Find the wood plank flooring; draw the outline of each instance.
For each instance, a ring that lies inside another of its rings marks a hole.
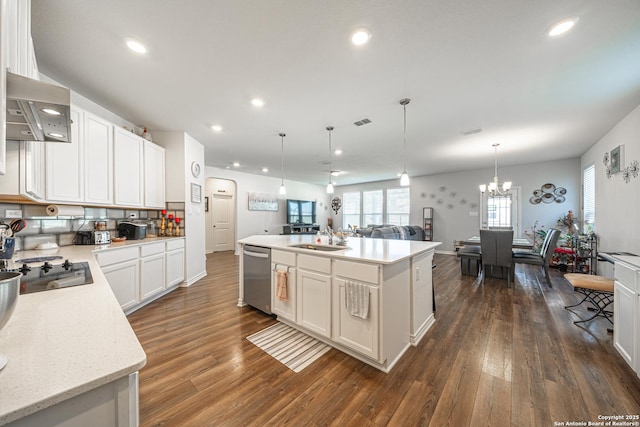
[[[273,319],[249,307],[237,308],[239,259],[228,251],[207,256],[207,277],[188,288],[179,289],[128,316],[147,354],[148,364],[140,371],[140,417],[142,426],[336,425],[341,426],[555,426],[572,421],[597,422],[599,415],[640,415],[640,381],[614,349],[605,318],[577,326],[572,322],[591,315],[581,306],[575,315],[563,308],[580,300],[558,271],[552,270],[552,287],[548,287],[538,267],[518,264],[513,288],[506,288],[506,281],[488,278],[483,286],[469,276],[462,276],[456,256],[436,254],[434,276],[437,307],[435,324],[416,348],[411,348],[389,374],[383,373],[334,349],[297,375],[247,341],[245,337],[274,323]]]

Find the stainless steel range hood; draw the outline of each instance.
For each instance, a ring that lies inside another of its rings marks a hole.
[[[25,141],[70,142],[70,89],[46,83],[19,75],[7,71],[6,76],[6,140]]]

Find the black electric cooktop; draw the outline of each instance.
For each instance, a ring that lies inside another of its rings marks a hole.
[[[71,263],[68,259],[61,263],[57,264],[53,264],[49,262],[63,257],[56,258],[47,260],[39,259],[31,259],[17,260],[16,263],[22,263],[22,267],[10,271],[17,271],[22,273],[20,284],[20,294],[25,294],[94,283],[91,273],[88,262],[75,262]],[[39,263],[35,266],[33,263]]]

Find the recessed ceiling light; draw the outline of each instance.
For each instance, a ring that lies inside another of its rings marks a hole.
[[[263,173],[267,173],[269,170],[268,168],[264,167],[263,166],[262,171]]]
[[[134,40],[128,40],[127,42],[127,46],[133,51],[140,54],[143,54],[147,52],[147,50],[145,46],[139,42]]]
[[[58,111],[50,108],[43,108],[40,110],[47,114],[55,116],[58,116],[62,114]]]
[[[353,32],[351,36],[351,40],[353,44],[359,46],[365,44],[370,40],[371,36],[371,35],[370,31],[366,28],[358,28]]]
[[[334,176],[339,176],[341,173],[341,171],[339,171],[333,170],[335,171],[331,171],[331,175]]]
[[[579,17],[570,17],[572,18],[567,18],[560,21],[553,25],[548,32],[548,36],[552,37],[556,37],[566,33],[567,32],[572,29],[579,20]]]
[[[238,162],[234,162],[233,165],[235,167],[239,167],[240,165],[240,163]]]
[[[258,98],[255,98],[251,100],[251,104],[256,107],[260,107],[264,106],[264,102],[262,99]]]
[[[223,130],[222,126],[218,125],[213,125],[212,124],[211,129],[216,132],[221,132]]]
[[[336,149],[334,152],[335,155],[340,155],[344,152],[340,149]]]

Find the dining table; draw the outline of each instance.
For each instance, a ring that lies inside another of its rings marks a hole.
[[[525,238],[513,238],[513,242],[512,247],[515,249],[529,249],[529,250],[533,249],[533,243],[529,240]],[[473,236],[461,242],[465,245],[474,246],[480,246],[481,242],[479,236]]]

